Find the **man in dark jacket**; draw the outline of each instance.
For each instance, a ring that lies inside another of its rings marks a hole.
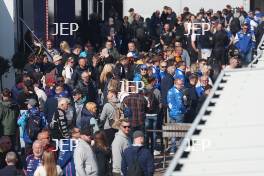
[[[122,157],[121,170],[124,176],[126,176],[131,172],[133,172],[130,167],[132,166],[134,162],[132,162],[136,160],[138,161],[145,176],[153,176],[155,168],[154,165],[154,160],[152,155],[150,151],[149,150],[144,148],[144,135],[142,131],[135,131],[133,134],[134,144],[126,149],[125,150]]]
[[[6,155],[5,160],[7,164],[7,166],[0,170],[0,176],[20,176],[24,175],[22,171],[20,171],[16,168],[16,164],[18,160],[15,152],[8,152]]]
[[[72,80],[74,81],[74,86],[76,86],[76,85],[81,78],[82,73],[85,71],[89,71],[89,69],[87,65],[87,59],[83,57],[81,57],[78,62],[78,64],[75,69],[72,76]]]
[[[173,76],[175,72],[175,68],[174,66],[170,66],[167,68],[167,72],[165,72],[165,76],[164,77],[161,81],[161,95],[162,109],[163,119],[164,117],[163,121],[166,122],[167,122],[167,117],[166,119],[167,115],[166,116],[167,112],[167,94],[169,89],[173,87],[174,83],[174,79]]]
[[[97,89],[95,85],[95,84],[91,78],[90,80],[90,76],[88,72],[86,71],[84,71],[81,75],[81,79],[78,83],[76,87],[78,89],[80,89],[83,94],[83,98],[84,97],[86,98],[86,102],[92,102],[97,103],[98,93],[97,94]]]

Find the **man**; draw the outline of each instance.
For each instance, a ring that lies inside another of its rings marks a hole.
[[[37,140],[41,141],[43,146],[43,149],[47,151],[52,151],[56,150],[56,147],[55,146],[51,144],[51,140],[50,133],[48,129],[42,129],[42,130],[38,135]]]
[[[72,51],[72,57],[74,61],[75,65],[77,65],[78,64],[79,56],[82,50],[82,46],[78,44],[75,44]]]
[[[68,98],[59,98],[58,101],[58,107],[54,114],[52,118],[52,122],[50,123],[50,127],[53,140],[54,139],[67,139],[71,136],[70,135],[68,127],[68,124],[66,116],[66,111],[67,111],[69,107],[70,101]]]
[[[128,19],[129,24],[132,24],[133,20],[134,22],[134,17],[135,13],[134,8],[130,8],[128,12],[129,12]]]
[[[56,76],[61,77],[62,77],[62,72],[64,68],[63,60],[61,59],[63,59],[62,56],[58,55],[55,55],[53,58],[53,62],[55,66],[56,72]]]
[[[199,97],[203,96],[205,92],[205,87],[209,85],[209,77],[205,75],[203,75],[200,79],[200,86],[196,87],[196,92],[198,96]]]
[[[226,31],[223,28],[222,24],[218,24],[216,29],[216,33],[214,33],[213,38],[213,45],[214,43],[213,50],[213,55],[216,59],[217,61],[220,65],[224,65],[227,64],[226,46],[227,47],[229,43],[229,38]]]
[[[181,79],[177,78],[174,82],[175,85],[168,91],[167,99],[169,111],[170,123],[183,123],[186,110],[184,99],[186,98],[184,95],[182,91],[184,87],[184,81]],[[176,138],[172,138],[172,142],[171,140],[172,145],[171,149],[171,153],[175,153],[176,151]]]
[[[144,85],[145,88],[148,84],[148,80],[147,82],[148,77],[147,70],[148,69],[147,65],[143,64],[140,66],[140,73],[136,73],[133,80],[133,81],[137,82],[136,81],[140,82],[137,84],[141,85],[139,86],[142,87],[144,86],[140,84],[142,83],[140,83],[141,81],[145,84]]]
[[[233,56],[235,57],[230,57],[229,61],[229,65],[225,68],[229,69],[232,69],[239,68],[240,64],[240,60],[238,56]]]
[[[44,150],[43,149],[42,142],[38,140],[37,140],[35,141],[34,142],[32,147],[33,151],[33,154],[27,156],[26,159],[26,165],[24,169],[25,169],[25,174],[28,176],[33,176],[35,171],[37,168],[37,167],[41,165],[42,157],[41,159]]]
[[[123,102],[132,112],[132,118],[129,118],[132,128],[132,131],[140,130],[144,131],[145,127],[144,127],[146,115],[147,106],[148,104],[146,98],[144,98],[141,94],[137,93],[136,92],[136,88],[134,85],[132,88],[131,86],[131,91],[134,92],[124,98]]]
[[[71,176],[75,176],[76,174],[75,166],[74,161],[74,151],[77,145],[78,140],[80,136],[80,129],[76,128],[73,128],[71,131],[71,137],[72,138],[65,140],[60,141],[63,143],[60,147],[61,147],[59,153],[58,162],[57,160],[58,165],[62,168],[63,172],[64,175]]]
[[[6,166],[5,157],[6,159],[6,154],[11,151],[12,145],[12,143],[9,137],[7,136],[1,136],[0,141],[0,169],[4,168]]]
[[[149,150],[144,148],[144,135],[142,131],[135,131],[133,134],[133,138],[134,142],[132,146],[131,146],[126,149],[125,150],[122,156],[122,165],[121,163],[122,172],[123,176],[127,176],[128,173],[132,173],[136,171],[131,170],[133,169],[133,164],[135,164],[135,160],[139,162],[138,163],[140,166],[142,170],[138,172],[143,172],[145,176],[153,176],[154,174],[155,167],[154,166],[154,160],[152,155],[150,151]],[[133,173],[136,175],[141,174],[139,173]]]
[[[112,152],[113,170],[113,176],[121,176],[121,167],[122,157],[126,148],[130,145],[129,136],[130,131],[131,129],[130,122],[126,119],[122,119],[119,131],[115,134],[115,136],[114,140],[112,144]]]
[[[86,102],[92,102],[97,103],[98,94],[97,92],[97,88],[93,80],[91,79],[89,74],[88,71],[84,71],[81,75],[81,81],[80,79],[76,87],[78,89],[80,89],[83,94],[83,98],[84,97],[86,98]]]
[[[136,48],[136,46],[134,42],[129,42],[128,45],[128,55],[129,53],[132,54],[131,58],[133,56],[134,59],[138,59],[139,58],[139,54]]]
[[[168,46],[174,42],[175,36],[173,32],[171,31],[170,30],[170,26],[167,22],[165,25],[164,23],[164,31],[161,35],[160,39],[160,43],[164,46],[164,45]]]
[[[56,55],[59,55],[59,53],[54,47],[53,49],[53,44],[51,40],[47,40],[46,43],[46,47],[47,51],[43,52],[47,55],[48,59],[49,60],[47,61],[52,62],[52,58]]]
[[[182,50],[181,59],[185,62],[187,67],[189,68],[191,66],[191,62],[189,54],[187,50],[183,48],[182,43],[177,41],[175,43],[175,48],[178,47],[180,47]]]
[[[18,161],[17,157],[15,152],[8,152],[5,158],[5,159],[7,166],[4,168],[0,170],[0,176],[20,176],[24,175],[23,172],[18,170],[16,166],[16,164]]]
[[[79,141],[78,139],[78,144],[74,151],[74,161],[76,172],[76,176],[97,176],[98,174],[98,169],[95,156],[94,154],[91,146],[92,138],[93,131],[92,128],[86,127],[88,128],[82,129],[81,130],[80,134],[81,133]]]
[[[107,49],[110,56],[114,59],[114,64],[120,57],[120,55],[117,49],[113,47],[113,41],[109,40],[107,40],[105,44],[105,48]]]
[[[173,84],[174,80],[173,76],[175,73],[175,66],[170,66],[167,68],[167,72],[165,72],[165,76],[164,77],[161,81],[161,94],[162,106],[163,122],[166,123],[167,123],[167,96],[169,89],[173,87]]]
[[[0,100],[0,136],[10,136],[14,148],[16,144],[16,138],[17,126],[16,122],[17,118],[19,115],[19,109],[18,105],[14,104],[11,99],[11,93],[9,89],[4,89],[2,92],[2,100]]]
[[[81,78],[81,74],[85,71],[88,71],[89,69],[87,65],[87,59],[83,57],[79,58],[78,64],[75,69],[72,76],[72,80],[74,81],[74,86],[76,86],[78,82],[78,80],[82,79]]]
[[[243,23],[242,30],[236,34],[234,43],[235,45],[239,50],[241,57],[242,57],[243,65],[249,64],[251,62],[253,53],[252,55],[253,50],[255,47],[255,36],[253,32],[248,29],[248,25]]]
[[[74,118],[73,122],[76,127],[80,128],[81,126],[81,114],[84,104],[86,100],[86,98],[81,94],[83,94],[81,90],[79,89],[74,89],[72,93],[73,101],[73,120]]]
[[[175,71],[174,79],[182,79],[184,82],[184,86],[186,87],[188,82],[186,77],[185,74],[186,69],[186,65],[184,61],[181,61],[177,63],[177,69]]]
[[[160,64],[160,68],[159,66],[160,70],[159,75],[160,76],[160,80],[161,80],[165,77],[167,66],[167,62],[166,61],[162,61]]]
[[[23,113],[19,118],[17,122],[18,125],[22,127],[23,135],[23,139],[25,143],[25,146],[26,154],[30,153],[31,151],[32,144],[37,137],[38,133],[45,127],[47,126],[47,122],[43,112],[40,112],[39,108],[37,106],[37,101],[34,99],[30,99],[26,102],[28,110]]]

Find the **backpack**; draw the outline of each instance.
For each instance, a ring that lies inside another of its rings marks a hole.
[[[28,118],[25,130],[26,130],[26,133],[32,142],[33,141],[38,138],[37,137],[38,133],[40,132],[42,128],[41,129],[42,125],[42,121],[41,123],[42,120],[39,114],[34,114],[30,113],[28,117]]]
[[[144,176],[144,172],[142,168],[138,159],[139,151],[142,149],[140,148],[139,148],[134,159],[133,160],[131,166],[129,166],[127,172],[127,176]]]
[[[148,114],[157,114],[159,110],[159,102],[154,93],[154,88],[153,88],[149,90],[147,88],[146,93],[147,94],[145,94],[148,100],[149,105],[147,111]]]
[[[119,107],[115,104],[114,103],[110,103],[111,105],[114,109],[114,111],[111,116],[113,118],[109,118],[109,124],[112,128],[117,129],[119,129],[121,122],[120,124],[120,120],[125,118],[123,111],[121,108],[122,107]]]

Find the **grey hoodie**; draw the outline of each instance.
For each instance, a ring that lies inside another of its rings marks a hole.
[[[115,135],[115,137],[112,144],[112,150],[113,168],[113,172],[116,173],[121,173],[121,163],[124,150],[131,145],[131,141],[130,143],[128,136],[126,136],[120,129]]]
[[[115,110],[113,106],[110,104],[112,103],[118,105],[116,106],[119,107],[120,107],[120,103],[119,103],[118,99],[114,98],[114,99],[110,101],[111,103],[107,103],[103,106],[103,108],[102,112],[100,116],[100,121],[104,122],[104,129],[110,129],[111,127],[109,123],[109,119],[112,119],[115,114]]]
[[[96,158],[93,152],[91,147],[88,143],[81,139],[79,139],[76,149],[74,151],[74,160],[76,172],[76,176],[97,176],[98,174],[98,170]]]

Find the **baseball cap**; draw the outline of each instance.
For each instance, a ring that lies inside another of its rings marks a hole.
[[[27,104],[28,104],[34,107],[37,105],[37,101],[35,99],[31,98],[29,99],[24,103]]]
[[[53,62],[55,62],[61,60],[62,60],[62,56],[58,55],[55,55],[53,58]]]
[[[140,67],[140,69],[147,69],[148,68],[146,64],[142,64]]]
[[[137,130],[137,132],[136,130],[133,134],[133,139],[140,137],[144,137],[144,135],[142,131]]]

